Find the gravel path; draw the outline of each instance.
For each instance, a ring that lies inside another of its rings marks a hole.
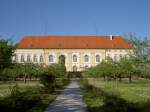
[[[50,104],[48,108],[47,108],[45,112],[86,112],[86,106],[84,102],[82,101],[82,97],[80,88],[77,82],[78,81],[72,80],[70,84],[68,85],[70,86],[65,87],[67,88],[63,90],[60,96],[58,96],[54,102]]]

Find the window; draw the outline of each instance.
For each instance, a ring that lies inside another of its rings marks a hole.
[[[123,58],[123,55],[122,54],[118,55],[121,57],[119,58]]]
[[[84,57],[84,62],[89,62],[89,57],[90,56],[86,55]]]
[[[43,56],[41,54],[40,58],[40,62],[43,62]]]
[[[29,55],[27,55],[27,62],[31,62],[31,56]]]
[[[77,56],[75,55],[73,55],[73,62],[77,62]]]
[[[33,62],[37,62],[37,55],[34,55],[33,58]]]
[[[17,62],[18,60],[18,55],[16,53],[14,56],[14,61]]]
[[[54,62],[54,58],[53,55],[49,55],[49,62]]]
[[[90,66],[87,65],[85,65],[85,69],[86,69]]]
[[[114,55],[114,61],[117,61],[117,55]]]
[[[100,56],[98,55],[96,55],[96,62],[100,62]]]
[[[21,62],[24,62],[24,55],[21,55]]]

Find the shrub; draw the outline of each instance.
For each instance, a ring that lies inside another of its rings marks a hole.
[[[69,78],[57,78],[56,83],[56,88],[62,88],[69,84],[70,81]]]
[[[39,102],[41,101],[39,92],[37,91],[33,91],[29,90],[22,92],[21,93],[18,89],[18,86],[16,85],[12,88],[11,92],[12,93],[8,96],[0,99],[0,108],[2,112],[25,112],[34,106]]]
[[[61,88],[68,84],[69,83],[69,79],[67,79],[65,75],[66,75],[66,69],[65,65],[61,64],[52,64],[51,66],[44,68],[44,69],[40,76],[40,80],[44,87],[45,91],[49,92],[53,92],[56,87]]]
[[[55,82],[56,78],[53,70],[52,67],[47,67],[40,76],[40,80],[44,87],[44,89],[46,92],[50,92],[49,93],[54,91],[55,86]]]

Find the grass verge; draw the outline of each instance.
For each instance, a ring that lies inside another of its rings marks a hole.
[[[149,112],[150,110],[150,104],[149,100],[142,102],[142,100],[138,101],[140,102],[131,101],[122,96],[118,91],[114,91],[117,89],[113,88],[109,89],[107,87],[103,86],[95,86],[92,84],[91,83],[89,84],[87,80],[82,80],[81,82],[81,86],[83,94],[83,98],[86,104],[87,104],[87,108],[89,112]],[[95,82],[94,83],[95,85]]]
[[[1,89],[0,92],[1,97],[0,98],[0,108],[2,112],[41,112],[45,111],[49,104],[54,101],[59,94],[59,92],[54,91],[49,93],[44,90],[42,85],[37,81],[31,81],[26,83],[26,84],[21,81],[17,81],[15,82],[0,82],[1,83],[0,88]],[[56,83],[60,85],[55,86],[58,87],[55,89],[62,89],[67,85],[69,84],[69,79],[63,79],[63,80],[58,81],[62,83]]]
[[[38,81],[31,81],[26,83],[26,84],[21,81],[17,81],[15,82],[1,82],[0,89],[1,89],[0,92],[1,95],[0,100],[0,108],[2,112],[42,112],[46,109],[49,104],[50,103],[55,100],[59,93],[54,92],[49,94],[45,93],[42,89],[42,87]]]

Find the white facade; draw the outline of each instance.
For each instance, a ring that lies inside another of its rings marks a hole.
[[[60,55],[64,55],[65,57],[65,64],[68,72],[69,71],[81,71],[88,67],[95,66],[100,63],[104,60],[106,60],[107,56],[111,57],[113,60],[117,60],[116,61],[120,59],[120,57],[126,56],[134,52],[133,51],[132,49],[17,49],[15,52],[15,57],[12,59],[17,61],[15,62],[22,63],[29,61],[35,63],[42,63],[46,65],[49,65],[53,63],[58,63],[58,60]]]

